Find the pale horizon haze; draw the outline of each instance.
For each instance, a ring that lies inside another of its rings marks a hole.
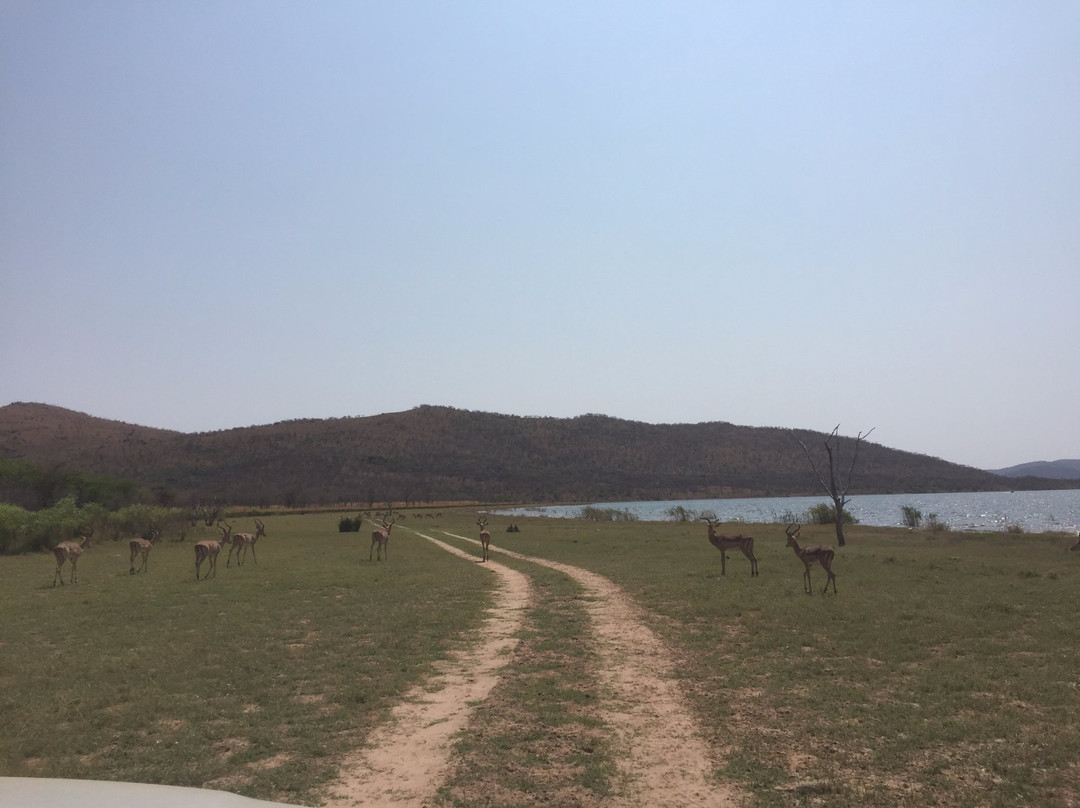
[[[0,0],[0,403],[39,402],[140,425],[195,432],[312,418],[376,415],[428,404],[515,415],[566,417],[594,413],[653,423],[717,422],[871,434],[872,442],[985,469],[1080,456],[1080,4],[1072,2],[668,2],[254,2]]]

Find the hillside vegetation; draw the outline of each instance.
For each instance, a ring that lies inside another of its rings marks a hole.
[[[74,471],[131,480],[159,502],[217,501],[255,505],[309,506],[342,503],[481,501],[486,502],[533,502],[691,498],[821,493],[792,431],[719,423],[656,425],[591,414],[567,419],[511,416],[432,406],[368,417],[286,421],[276,424],[191,434],[126,424],[43,404],[17,403],[0,408],[0,459],[30,463],[59,473]],[[1008,480],[987,472],[866,442],[861,447],[853,492],[908,493],[1062,487],[1046,480]],[[812,448],[820,446],[827,435],[799,429],[798,436]],[[8,500],[34,497],[9,481],[3,493]],[[852,440],[842,445],[849,458]]]

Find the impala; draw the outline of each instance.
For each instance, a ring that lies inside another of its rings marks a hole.
[[[488,559],[490,540],[490,533],[487,527],[488,521],[486,517],[479,517],[476,523],[480,528],[480,532],[479,536],[482,547],[482,561],[486,562]]]
[[[833,583],[834,595],[836,591],[835,576],[830,568],[836,552],[831,547],[823,545],[802,548],[798,543],[797,538],[802,526],[793,524],[787,526],[787,546],[792,547],[797,555],[804,565],[804,589],[808,594],[812,594],[810,571],[813,564],[819,563],[827,574],[827,578],[823,594],[828,590],[829,581]]]
[[[753,537],[740,534],[734,536],[720,535],[716,534],[716,528],[719,523],[718,519],[708,516],[701,516],[702,520],[708,523],[708,541],[721,552],[721,574],[726,576],[726,550],[731,549],[738,549],[748,558],[751,564],[751,577],[758,576],[758,562],[754,550],[754,541]]]
[[[129,541],[130,555],[130,567],[129,574],[136,574],[135,561],[136,557],[141,555],[141,565],[138,571],[148,571],[148,557],[150,552],[153,548],[154,543],[160,538],[160,532],[156,527],[151,526],[149,540],[141,537],[133,538]]]
[[[216,561],[221,550],[229,541],[232,528],[227,522],[223,528],[219,523],[218,528],[222,533],[222,537],[218,540],[203,540],[194,544],[196,576],[199,581],[201,564],[205,561],[209,560],[207,579],[212,571],[216,578]]]
[[[238,562],[238,566],[242,565],[241,556],[242,551],[246,556],[246,552],[249,546],[256,564],[257,560],[255,553],[255,545],[260,537],[267,535],[263,524],[261,520],[255,519],[256,530],[256,534],[246,533],[232,534],[231,539],[231,544],[227,559],[227,567],[230,566],[233,552],[235,549]]]
[[[372,560],[372,553],[377,553],[378,560],[382,560],[384,556],[388,558],[388,541],[391,530],[396,521],[396,516],[388,523],[384,517],[381,521],[382,527],[374,529],[372,536],[371,552],[369,552],[369,561]]]
[[[61,542],[52,549],[57,562],[53,584],[54,588],[58,578],[62,586],[64,585],[61,569],[65,562],[70,561],[71,565],[70,583],[77,583],[77,563],[83,551],[90,548],[90,539],[94,531],[90,529],[81,532],[81,542],[67,541]]]

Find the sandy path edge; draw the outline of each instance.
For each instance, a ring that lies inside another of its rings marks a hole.
[[[674,677],[673,656],[662,640],[645,624],[641,609],[613,581],[581,568],[518,553],[491,545],[489,550],[565,573],[579,583],[590,598],[587,607],[601,660],[599,680],[613,696],[603,711],[617,734],[620,751],[619,768],[627,789],[616,801],[620,806],[731,808],[745,803],[745,795],[734,786],[716,783],[711,776],[714,767],[713,756]],[[474,539],[443,531],[448,536],[476,543]]]
[[[453,735],[465,726],[477,702],[483,701],[498,681],[500,671],[511,659],[531,596],[531,585],[528,576],[490,560],[485,566],[499,577],[494,603],[479,632],[480,642],[439,664],[439,674],[409,691],[401,703],[393,708],[391,721],[370,733],[366,746],[346,758],[338,781],[328,787],[325,806],[367,806],[390,805],[417,808],[429,804],[447,771]],[[476,557],[417,530],[417,534],[445,550],[474,562]]]

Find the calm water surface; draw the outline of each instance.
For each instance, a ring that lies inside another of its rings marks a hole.
[[[902,506],[912,506],[922,512],[924,521],[932,514],[954,529],[971,531],[1004,530],[1011,526],[1018,526],[1026,532],[1077,532],[1080,528],[1080,490],[1057,490],[1051,491],[995,492],[933,494],[855,495],[846,507],[861,524],[877,526],[902,526]],[[791,517],[804,522],[806,510],[828,500],[822,497],[786,497],[778,498],[725,499],[593,503],[598,507],[626,509],[644,521],[662,521],[670,519],[667,510],[678,505],[697,512],[711,510],[723,521],[739,521],[751,523],[782,523]],[[567,506],[542,506],[501,511],[505,514],[523,516],[577,517],[582,505]]]

